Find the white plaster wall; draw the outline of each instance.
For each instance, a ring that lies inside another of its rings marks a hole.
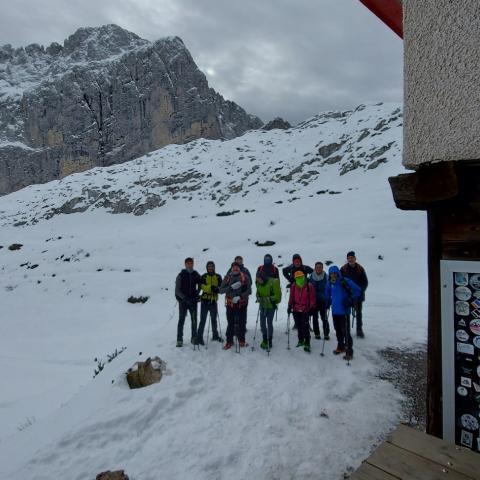
[[[404,107],[404,146],[403,163],[406,167],[415,169],[422,164],[435,161],[464,160],[480,159],[480,0],[404,0],[404,80],[405,84]]]

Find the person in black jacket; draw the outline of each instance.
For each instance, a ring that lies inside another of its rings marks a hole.
[[[313,270],[310,266],[304,265],[301,256],[298,254],[294,254],[292,258],[292,264],[282,269],[282,273],[289,283],[287,286],[288,289],[293,282],[294,284],[294,275],[295,271],[302,271],[306,277],[311,274]]]
[[[175,285],[175,295],[179,303],[179,320],[177,330],[177,347],[183,347],[183,329],[187,311],[190,312],[191,322],[191,341],[194,345],[198,344],[197,339],[197,303],[199,299],[199,294],[201,286],[201,278],[198,272],[194,270],[194,259],[189,257],[185,259],[185,268],[177,275]]]
[[[200,322],[198,330],[198,341],[200,345],[204,345],[203,335],[208,313],[210,314],[212,329],[212,340],[222,342],[222,338],[218,335],[218,327],[217,323],[218,313],[218,309],[217,304],[219,289],[222,283],[222,277],[215,272],[215,263],[212,261],[208,261],[206,265],[207,272],[201,276],[201,280],[202,296],[201,294]]]
[[[359,286],[361,290],[361,294],[354,306],[356,315],[357,331],[357,337],[364,338],[363,326],[362,309],[363,302],[365,301],[365,292],[368,286],[368,279],[364,268],[360,264],[356,262],[356,258],[354,250],[347,253],[347,263],[342,266],[341,271],[342,276],[350,279]]]

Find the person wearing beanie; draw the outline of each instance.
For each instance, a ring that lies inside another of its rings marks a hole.
[[[183,347],[183,333],[185,320],[188,310],[191,318],[191,341],[194,345],[198,345],[197,338],[197,303],[199,298],[199,294],[201,286],[201,278],[198,272],[194,268],[194,262],[193,258],[189,257],[185,259],[185,268],[177,275],[175,283],[175,296],[179,303],[179,319],[177,329],[177,347]]]
[[[263,339],[260,346],[263,349],[269,350],[272,346],[273,334],[273,320],[277,306],[281,300],[281,290],[278,270],[273,264],[273,259],[271,255],[267,254],[264,258],[264,264],[257,269],[256,278],[256,295],[259,306],[259,311],[260,325]]]
[[[294,283],[294,273],[297,271],[302,271],[306,277],[311,274],[313,270],[310,266],[304,265],[301,257],[298,253],[293,255],[292,259],[292,263],[288,266],[283,268],[282,272],[284,276],[288,282],[287,288],[290,288],[290,285]]]
[[[307,280],[305,274],[300,270],[294,271],[294,282],[290,288],[290,295],[288,305],[288,314],[293,313],[294,321],[298,331],[298,342],[297,347],[303,346],[305,352],[310,352],[310,339],[309,316],[315,307],[315,291],[312,285]]]
[[[227,324],[226,337],[226,342],[223,348],[226,350],[230,349],[233,345],[234,336],[236,336],[239,343],[239,348],[248,346],[245,340],[247,307],[249,295],[251,294],[251,284],[249,278],[245,273],[241,271],[240,264],[233,262],[229,271],[225,276],[218,292],[225,295]]]
[[[365,292],[368,286],[368,279],[365,270],[356,260],[355,252],[350,250],[347,254],[347,262],[341,268],[341,272],[343,277],[351,279],[354,282],[361,288],[361,294],[354,306],[356,321],[356,333],[358,338],[364,338],[363,325],[363,318],[362,311],[363,303],[365,300]]]
[[[201,278],[201,290],[202,288],[200,311],[200,321],[198,329],[198,341],[200,345],[204,345],[203,336],[208,313],[210,315],[212,330],[212,340],[222,342],[223,340],[218,333],[218,326],[217,322],[218,316],[218,308],[217,303],[220,286],[222,282],[222,277],[215,272],[215,263],[212,261],[208,261],[206,265],[206,273],[203,274]]]
[[[326,287],[325,295],[327,308],[331,308],[333,323],[336,332],[337,340],[337,348],[332,352],[337,355],[345,352],[344,359],[350,361],[353,357],[353,341],[350,330],[350,317],[351,309],[355,301],[361,294],[361,288],[351,280],[342,276],[341,272],[337,266],[333,265],[329,269],[329,276]]]
[[[312,318],[313,328],[316,339],[321,339],[319,323],[319,313],[322,321],[325,340],[329,340],[330,329],[326,313],[325,298],[325,291],[327,280],[327,275],[323,269],[323,263],[319,261],[315,263],[314,271],[310,274],[309,281],[315,289],[316,299],[316,304]]]

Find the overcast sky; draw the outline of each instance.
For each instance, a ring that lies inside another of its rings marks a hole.
[[[357,0],[206,0],[83,0],[79,3],[68,0],[0,0],[0,45],[9,43],[16,47],[36,43],[47,45],[54,41],[61,43],[79,27],[115,23],[149,40],[155,40],[164,36],[176,35],[181,37],[198,65],[207,76],[210,85],[225,97],[238,103],[250,113],[256,114],[266,121],[280,115],[294,124],[323,110],[351,108],[365,102],[388,101],[402,101],[402,40],[386,27]]]

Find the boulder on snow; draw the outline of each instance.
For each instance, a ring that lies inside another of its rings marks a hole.
[[[133,304],[138,303],[142,303],[143,304],[147,302],[149,298],[149,296],[142,296],[136,297],[132,295],[127,300],[128,303],[132,303]]]
[[[15,243],[13,244],[12,244],[7,248],[11,251],[19,250],[24,246],[21,244]]]
[[[136,362],[134,366],[129,369],[127,373],[127,381],[131,390],[132,389],[141,388],[160,382],[164,371],[166,370],[166,363],[157,356],[152,358],[150,357],[144,362]]]
[[[124,470],[118,470],[116,471],[107,471],[99,473],[96,477],[96,480],[129,480],[129,476],[124,473]]]
[[[291,124],[287,121],[281,118],[281,117],[277,117],[272,120],[263,126],[262,125],[262,130],[284,129],[286,130],[287,129],[291,128]]]
[[[276,242],[274,241],[268,240],[263,242],[259,241],[255,241],[255,245],[261,247],[266,247],[275,245]]]

